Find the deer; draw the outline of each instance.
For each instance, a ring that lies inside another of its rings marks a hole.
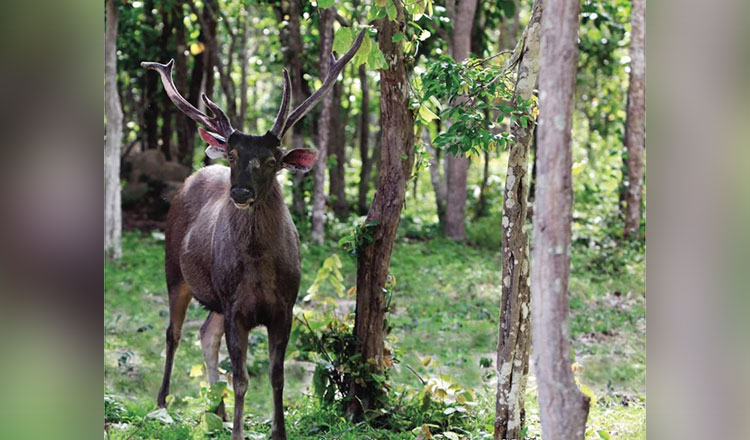
[[[283,198],[277,175],[283,168],[293,172],[308,172],[317,161],[317,150],[308,148],[280,149],[283,136],[328,93],[347,64],[361,46],[365,33],[363,29],[346,53],[338,60],[331,53],[329,70],[320,88],[290,112],[291,86],[288,70],[283,69],[283,89],[280,107],[272,128],[263,135],[246,134],[233,128],[225,112],[203,93],[201,97],[211,116],[199,110],[178,92],[172,78],[173,59],[166,64],[143,61],[141,67],[157,71],[169,98],[180,111],[203,127],[198,128],[199,135],[208,145],[205,152],[210,159],[227,159],[229,166],[215,164],[202,168],[187,178],[173,199],[168,213],[165,234],[165,273],[169,302],[169,322],[166,332],[166,357],[163,377],[157,400],[158,407],[166,407],[174,358],[188,307],[193,298],[210,312],[199,332],[210,384],[219,380],[218,361],[221,340],[224,335],[231,364],[234,399],[232,440],[243,439],[243,411],[248,382],[246,359],[249,331],[258,326],[265,326],[268,334],[269,358],[269,373],[274,405],[271,436],[273,440],[286,439],[283,402],[284,376],[284,359],[293,320],[293,307],[297,299],[301,276],[301,260],[299,234]],[[226,420],[223,403],[217,412]]]

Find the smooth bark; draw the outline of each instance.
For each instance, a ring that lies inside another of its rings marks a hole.
[[[383,372],[385,351],[384,347],[386,306],[383,291],[390,269],[390,260],[401,212],[405,198],[407,181],[411,173],[414,161],[414,116],[409,107],[409,84],[402,43],[392,41],[392,37],[406,24],[402,4],[397,1],[397,21],[391,21],[387,18],[376,21],[379,46],[390,68],[380,71],[381,146],[380,177],[378,187],[366,221],[379,221],[374,230],[373,242],[361,250],[357,262],[357,295],[354,333],[358,340],[363,363],[372,360],[371,367],[377,372]],[[349,391],[353,394],[348,412],[355,417],[377,405],[378,397],[384,391],[373,384],[363,387],[352,383]]]
[[[454,156],[449,154],[446,158],[446,173],[447,187],[451,189],[447,194],[447,198],[444,229],[446,236],[457,241],[463,241],[466,237],[465,223],[467,190],[466,186],[469,163],[469,159],[463,156]],[[463,61],[469,56],[471,45],[471,33],[478,0],[463,0],[458,3],[454,23],[454,31],[452,41],[452,54],[455,61]]]
[[[105,107],[106,125],[105,154],[105,250],[115,260],[122,256],[121,239],[122,219],[121,208],[120,169],[120,156],[122,132],[122,122],[123,116],[117,88],[117,50],[116,46],[118,29],[118,10],[113,0],[107,0],[106,5],[105,63]]]
[[[568,296],[568,283],[570,268],[572,205],[573,195],[571,178],[571,126],[578,54],[577,39],[580,2],[576,0],[546,0],[542,20],[540,79],[540,115],[537,166],[537,180],[532,249],[531,283],[534,356],[542,432],[544,440],[564,440],[583,439],[590,400],[578,390],[571,368],[571,347],[568,328],[569,301]]]
[[[320,116],[318,122],[318,160],[315,166],[314,171],[311,240],[318,244],[323,244],[324,236],[324,220],[326,195],[324,190],[327,165],[327,152],[331,137],[331,123],[333,108],[333,93],[326,93],[322,99]],[[321,80],[325,78],[328,72],[333,39],[333,23],[335,16],[335,9],[327,8],[321,12],[319,24],[320,28],[320,52],[319,67]]]
[[[646,86],[645,33],[645,18],[646,0],[632,0],[631,18],[630,73],[627,106],[627,115],[625,135],[625,148],[627,152],[626,166],[627,172],[626,186],[624,195],[625,203],[625,224],[624,237],[636,235],[640,227],[642,214],[643,176],[644,178],[643,159],[645,147],[645,90]]]
[[[529,368],[529,355],[531,339],[530,304],[530,282],[529,239],[526,226],[527,216],[527,201],[529,185],[529,152],[533,134],[533,125],[525,127],[515,121],[510,128],[515,141],[510,148],[504,192],[504,207],[501,221],[502,245],[502,290],[499,334],[496,365],[498,377],[494,436],[496,440],[521,438],[525,420],[525,394]],[[520,42],[520,55],[513,102],[520,96],[524,101],[531,99],[539,75],[541,23],[544,0],[535,0],[530,20]]]

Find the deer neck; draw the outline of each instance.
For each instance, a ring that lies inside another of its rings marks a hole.
[[[228,197],[226,208],[229,213],[229,225],[232,232],[234,242],[249,244],[252,248],[274,241],[274,237],[278,237],[278,231],[283,222],[285,206],[280,185],[276,179],[266,195],[247,209],[237,209]]]

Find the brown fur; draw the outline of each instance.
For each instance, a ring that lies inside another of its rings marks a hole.
[[[283,361],[292,321],[292,309],[297,297],[300,280],[299,238],[275,177],[255,203],[248,209],[238,209],[229,197],[231,183],[229,167],[214,165],[200,170],[188,178],[172,203],[166,231],[166,261],[165,268],[170,301],[170,325],[167,332],[167,361],[158,403],[163,407],[168,393],[172,362],[190,295],[211,311],[223,315],[227,344],[232,364],[235,399],[234,438],[242,438],[242,411],[247,383],[245,363],[248,332],[257,325],[267,326],[269,337],[270,373],[275,403],[272,438],[285,439],[282,396],[283,392]],[[215,332],[208,337],[217,338]]]

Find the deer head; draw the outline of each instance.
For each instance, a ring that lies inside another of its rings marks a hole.
[[[141,67],[158,71],[168,97],[184,114],[206,128],[199,127],[199,133],[202,139],[209,144],[206,153],[209,158],[214,159],[224,158],[228,160],[231,170],[231,183],[230,196],[236,207],[245,209],[266,195],[274,182],[276,173],[283,168],[293,171],[307,172],[315,165],[317,158],[317,150],[304,148],[288,150],[280,150],[281,141],[290,128],[310,111],[332,87],[344,67],[353,57],[361,45],[365,34],[365,29],[358,36],[349,50],[338,60],[331,54],[329,70],[320,88],[290,113],[289,106],[291,99],[291,85],[288,72],[283,69],[283,81],[284,85],[281,104],[273,128],[263,135],[246,134],[234,129],[225,113],[203,93],[201,97],[213,117],[202,112],[190,103],[177,91],[172,78],[173,59],[166,64],[151,62],[142,62]]]

